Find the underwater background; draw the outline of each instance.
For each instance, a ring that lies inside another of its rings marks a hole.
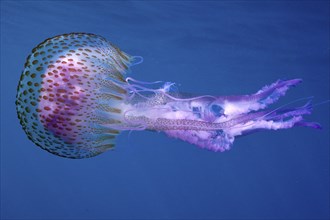
[[[195,94],[226,95],[250,94],[278,79],[303,78],[303,83],[289,91],[275,107],[301,97],[314,96],[314,103],[329,100],[329,1],[118,1],[1,1],[1,219],[320,219],[329,219],[329,104],[318,105],[307,119],[323,124],[323,131],[300,127],[287,130],[259,132],[236,140],[232,149],[223,153],[211,152],[155,132],[126,132],[119,136],[115,149],[90,159],[74,160],[57,157],[35,146],[26,136],[17,119],[15,104],[16,89],[26,58],[34,47],[47,38],[64,33],[77,32],[87,32],[101,35],[129,54],[144,56],[144,62],[132,68],[131,76],[141,81],[152,81],[163,80],[177,83],[179,90]]]

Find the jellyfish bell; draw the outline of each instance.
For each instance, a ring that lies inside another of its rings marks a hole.
[[[28,56],[18,87],[17,98],[17,111],[21,124],[27,135],[35,144],[52,153],[63,157],[76,158],[92,157],[114,147],[114,138],[120,133],[115,129],[111,129],[108,125],[121,124],[120,118],[121,110],[118,106],[125,98],[128,92],[119,85],[125,83],[125,75],[131,65],[135,63],[135,58],[126,54],[102,37],[94,34],[72,33],[54,37],[46,40],[33,49],[31,55]]]
[[[142,57],[128,55],[101,36],[92,34],[80,33],[72,33],[57,36],[46,40],[33,49],[27,60],[18,85],[16,102],[18,118],[27,136],[39,147],[61,157],[72,158],[85,158],[92,157],[114,148],[116,136],[122,131],[131,130],[148,130],[164,132],[170,137],[177,138],[209,150],[222,152],[230,149],[236,137],[261,130],[270,130],[285,129],[297,126],[305,126],[315,128],[320,128],[318,123],[304,121],[303,115],[310,114],[312,110],[309,97],[307,104],[300,107],[285,109],[285,105],[274,110],[266,110],[267,106],[277,101],[280,97],[285,95],[288,89],[300,83],[301,79],[296,79],[283,81],[279,80],[251,95],[233,96],[186,96],[174,89],[175,83],[157,81],[151,83],[139,81],[127,76],[132,66],[142,62]]]

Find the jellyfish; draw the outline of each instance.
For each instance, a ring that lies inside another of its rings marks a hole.
[[[318,123],[305,121],[303,116],[312,113],[311,99],[307,97],[307,103],[299,107],[286,108],[288,104],[272,110],[267,110],[266,107],[275,102],[291,88],[300,83],[302,79],[280,80],[262,88],[254,94],[237,96],[213,96],[209,95],[197,96],[188,95],[177,91],[174,83],[158,81],[154,82],[142,82],[129,76],[131,67],[142,62],[142,57],[129,55],[101,36],[87,33],[69,33],[47,39],[35,47],[27,58],[25,65],[18,84],[16,100],[17,113],[21,124],[28,138],[41,148],[55,155],[67,158],[87,158],[95,156],[115,147],[115,138],[123,131],[140,131],[144,130],[162,132],[170,137],[180,139],[203,148],[217,152],[223,152],[229,150],[237,137],[261,130],[271,130],[286,129],[298,126],[321,128]]]

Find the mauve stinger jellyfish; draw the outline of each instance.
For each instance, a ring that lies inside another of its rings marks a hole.
[[[295,126],[305,126],[315,128],[320,128],[318,123],[304,121],[303,116],[311,113],[312,107],[309,99],[305,105],[300,107],[285,109],[281,107],[274,110],[265,110],[267,106],[277,101],[290,88],[300,83],[301,79],[296,79],[283,81],[279,80],[272,84],[264,87],[252,95],[232,96],[188,96],[172,91],[173,83],[159,81],[150,83],[142,82],[127,76],[131,66],[142,62],[142,58],[128,55],[101,36],[87,33],[70,33],[47,39],[34,48],[28,57],[18,85],[16,105],[19,120],[27,136],[38,146],[51,153],[62,157],[73,158],[86,158],[95,156],[113,148],[115,144],[115,139],[122,131],[139,130],[147,130],[163,132],[170,137],[177,138],[203,148],[218,152],[222,152],[230,149],[236,137],[242,135],[265,129],[274,130],[291,128]]]

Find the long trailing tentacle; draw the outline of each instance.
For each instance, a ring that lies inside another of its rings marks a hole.
[[[170,90],[175,83],[163,82],[164,81],[145,82],[137,80],[131,77],[127,77],[126,80],[127,84],[126,86],[127,90],[132,92],[132,96],[129,98],[133,98],[134,95],[137,95],[141,97],[146,99],[150,99],[151,98],[147,96],[142,94],[148,92],[154,95],[159,94],[161,94],[165,96],[169,99],[173,101],[191,101],[200,99],[205,98],[209,98],[215,100],[217,99],[217,97],[212,95],[208,95],[198,96],[190,98],[178,98],[171,95],[169,93]],[[157,89],[154,89],[143,86],[144,85],[152,85],[159,84],[162,83],[164,85]],[[129,82],[134,82],[132,83]]]

